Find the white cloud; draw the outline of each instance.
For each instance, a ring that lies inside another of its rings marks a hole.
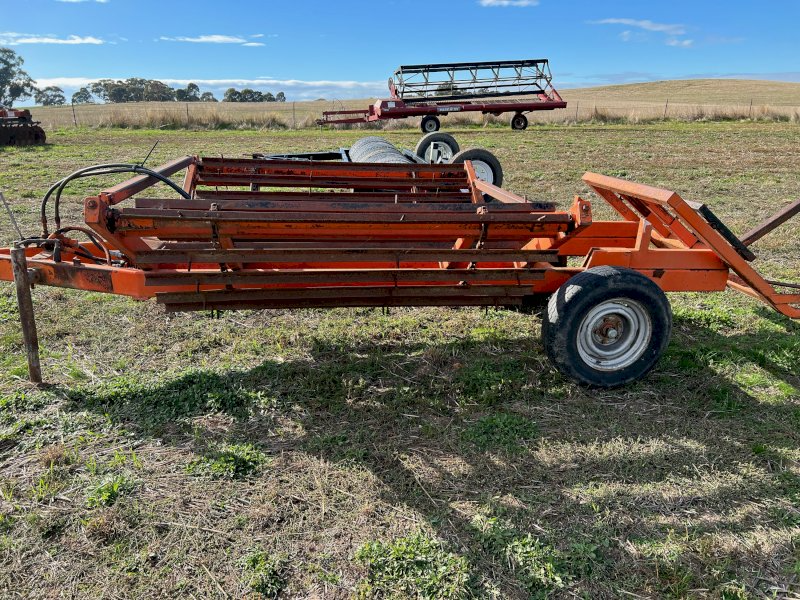
[[[10,32],[0,32],[0,45],[14,46],[19,45],[38,44],[77,45],[87,44],[92,45],[101,45],[107,42],[103,40],[92,36],[87,36],[69,35],[65,37],[61,37],[51,34],[33,34]]]
[[[601,25],[623,25],[642,29],[648,31],[665,33],[674,36],[684,35],[686,31],[685,25],[679,24],[671,24],[659,23],[648,20],[641,20],[625,18],[609,18],[591,22],[592,24]]]
[[[487,7],[525,7],[536,6],[539,4],[539,0],[479,0],[480,6]]]
[[[693,46],[694,40],[682,38],[687,34],[687,27],[682,24],[678,24],[660,23],[649,20],[634,19],[626,18],[609,18],[595,21],[588,22],[594,25],[623,25],[639,31],[632,31],[629,29],[622,31],[619,37],[623,42],[636,41],[644,41],[648,39],[648,33],[654,33],[663,34],[667,37],[665,44],[672,47],[689,48]]]
[[[674,47],[685,48],[692,47],[694,41],[690,39],[683,39],[671,38],[666,41],[666,45]]]
[[[161,41],[199,43],[234,44],[232,43],[242,44],[246,43],[247,39],[241,37],[216,34],[210,35],[202,35],[194,37],[184,37],[186,36],[171,37],[163,36],[158,39]]]
[[[167,36],[160,36],[157,41],[199,43],[222,44],[238,44],[244,47],[260,47],[265,45],[264,43],[251,41],[244,37],[219,34],[208,34],[210,35],[188,36],[177,36],[173,37]],[[265,37],[264,34],[255,34],[247,37],[254,39]],[[278,37],[271,35],[267,37]]]

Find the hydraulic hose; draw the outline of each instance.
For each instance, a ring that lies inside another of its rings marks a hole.
[[[64,189],[71,181],[82,178],[121,173],[132,173],[149,176],[166,184],[186,199],[191,199],[190,195],[171,179],[157,172],[137,164],[121,163],[106,163],[83,168],[76,171],[52,185],[42,200],[40,212],[42,227],[42,237],[46,238],[49,234],[46,210],[47,204],[51,196],[55,193],[54,210],[54,220],[56,228],[60,228],[61,221],[60,216],[60,199]]]

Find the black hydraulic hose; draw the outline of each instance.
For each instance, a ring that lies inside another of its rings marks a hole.
[[[106,263],[111,266],[112,260],[109,249],[100,242],[93,232],[86,227],[70,226],[68,227],[61,228],[54,233],[54,236],[72,231],[80,232],[87,236],[94,246],[104,253]],[[84,251],[76,252],[78,254],[85,254],[86,257],[90,258],[96,262],[100,262],[98,258]]]
[[[79,175],[75,176],[76,179],[101,175],[129,172],[152,177],[168,185],[180,194],[186,199],[191,199],[190,195],[174,182],[167,177],[157,172],[138,165],[133,165],[128,167],[113,168],[108,168],[98,167],[98,170],[85,170]],[[54,219],[56,227],[60,227],[60,203],[61,195],[66,186],[72,179],[68,178],[59,187],[56,193],[54,205]]]
[[[166,184],[186,199],[191,199],[191,195],[170,179],[162,174],[137,164],[121,163],[108,163],[95,165],[78,170],[57,182],[50,188],[43,198],[40,211],[43,237],[48,237],[48,225],[46,213],[46,206],[51,196],[56,193],[54,207],[56,228],[60,228],[60,198],[63,191],[70,182],[80,178],[121,173],[134,173],[154,178]]]
[[[40,210],[40,215],[42,226],[42,237],[47,238],[49,234],[46,213],[46,207],[50,197],[62,184],[80,176],[83,173],[97,169],[106,168],[129,168],[134,165],[128,163],[110,163],[86,167],[78,170],[58,181],[51,186],[43,198]]]

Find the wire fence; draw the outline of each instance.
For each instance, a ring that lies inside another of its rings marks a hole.
[[[316,127],[316,120],[327,110],[343,110],[364,109],[370,100],[349,100],[345,101],[328,101],[269,103],[189,103],[161,102],[83,105],[35,108],[32,115],[48,130],[75,127],[162,128],[169,129],[194,128],[225,129],[306,129]],[[567,109],[528,113],[531,124],[564,124],[590,122],[618,123],[644,123],[670,120],[687,121],[741,120],[787,121],[800,123],[800,106],[757,104],[752,101],[735,104],[703,104],[663,101],[613,101],[583,97],[569,102]],[[441,114],[443,126],[508,124],[513,113],[497,116],[471,112]],[[420,122],[417,117],[355,126],[380,129],[416,128]]]

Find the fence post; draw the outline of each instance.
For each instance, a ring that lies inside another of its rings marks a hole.
[[[293,129],[297,129],[296,120],[296,102],[293,101],[292,104],[293,127]]]
[[[576,101],[576,111],[575,122],[577,123],[578,121],[579,101]]]
[[[72,108],[73,122],[76,129],[78,126],[76,117],[75,106],[74,102],[72,102],[71,105]]]
[[[31,382],[38,384],[43,382],[39,354],[39,346],[32,300],[29,274],[27,268],[27,261],[24,247],[13,247],[10,252],[11,263],[16,289],[20,319],[24,343],[27,355],[29,378]]]
[[[751,99],[750,104],[748,118],[751,119],[752,119],[752,113],[753,103],[753,99]]]
[[[669,101],[667,98],[666,102],[665,107],[663,120],[666,120],[668,111]]]
[[[186,122],[187,128],[188,128],[190,124],[189,107],[189,103],[187,102],[185,103],[186,113]]]

